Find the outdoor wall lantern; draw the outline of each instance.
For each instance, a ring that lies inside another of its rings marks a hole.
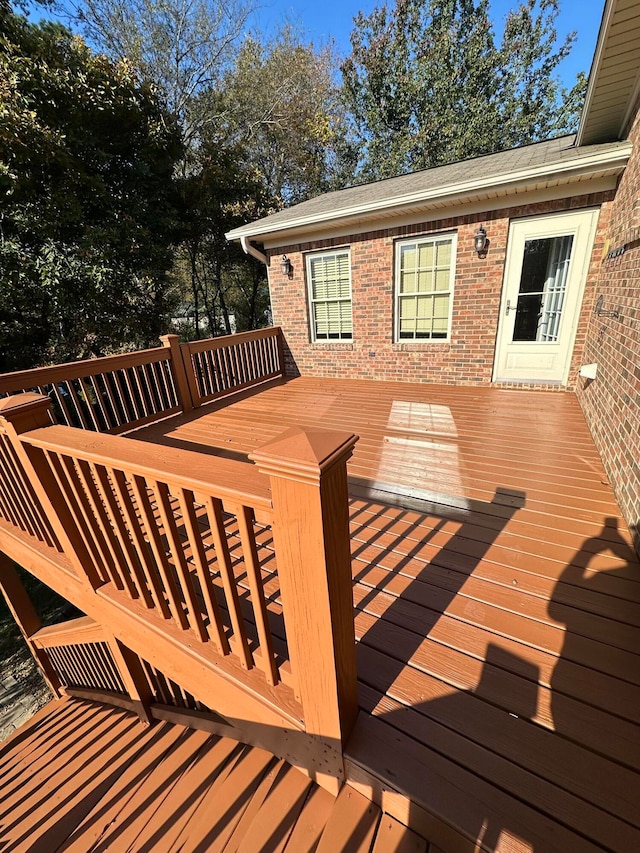
[[[481,224],[474,237],[474,247],[479,257],[485,255],[488,247],[488,241],[486,229]]]
[[[291,262],[289,258],[285,255],[283,255],[281,260],[281,264],[280,266],[282,275],[289,277],[291,276],[293,271],[293,267]]]

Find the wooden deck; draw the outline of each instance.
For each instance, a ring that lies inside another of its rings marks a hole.
[[[401,850],[427,853],[429,845],[348,786],[335,798],[298,771],[268,753],[216,735],[165,722],[147,729],[130,713],[93,702],[69,699],[51,703],[0,748],[0,850],[7,851],[98,853],[203,851],[273,851],[333,853],[338,850],[385,853]]]
[[[640,567],[575,397],[570,394],[299,378],[260,389],[135,432],[136,439],[240,459],[294,424],[354,431],[361,437],[350,465],[352,544],[361,715],[347,749],[349,783],[447,850],[472,850],[476,842],[487,850],[640,850]]]

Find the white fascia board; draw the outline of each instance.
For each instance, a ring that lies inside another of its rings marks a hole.
[[[463,203],[469,196],[477,196],[479,192],[500,189],[513,193],[526,191],[527,185],[538,184],[540,179],[557,180],[569,183],[573,180],[584,179],[605,169],[621,172],[626,165],[632,149],[631,143],[619,143],[614,152],[608,151],[579,156],[565,162],[548,163],[494,176],[474,179],[428,190],[420,190],[397,197],[359,204],[332,213],[325,211],[288,220],[278,225],[265,224],[259,227],[248,225],[232,230],[225,235],[228,240],[239,239],[243,236],[263,241],[267,236],[277,236],[278,232],[302,229],[307,230],[314,225],[347,223],[351,219],[387,211],[399,211],[419,204],[429,210],[429,202]]]
[[[588,85],[575,142],[575,146],[580,146],[583,141],[586,126],[598,79],[607,37],[613,16],[614,11],[617,4],[617,0],[607,0],[604,10],[593,60],[589,76]]]
[[[347,222],[330,222],[314,226],[312,231],[299,230],[291,234],[284,232],[261,238],[260,242],[266,252],[294,243],[300,243],[310,240],[317,241],[329,239],[348,238],[362,231],[377,231],[421,224],[433,220],[449,219],[461,215],[476,215],[496,212],[522,204],[538,204],[576,196],[605,192],[615,189],[618,179],[614,174],[609,176],[533,189],[528,187],[524,199],[521,192],[513,192],[493,195],[459,203],[448,203],[444,206],[431,205],[419,211],[415,210],[408,213],[397,213],[366,220],[362,228],[358,219]],[[572,188],[570,193],[566,190]]]

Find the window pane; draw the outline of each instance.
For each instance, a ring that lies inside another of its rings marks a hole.
[[[444,267],[449,268],[451,264],[451,258],[452,240],[443,240],[437,242],[437,265],[439,269]]]
[[[349,298],[349,264],[347,255],[335,256],[335,255],[312,259],[310,264],[312,295],[313,299]]]
[[[420,293],[430,292],[434,289],[433,286],[434,275],[433,271],[420,271],[418,274],[418,289]]]
[[[429,296],[423,296],[419,298],[417,316],[421,318],[429,318],[433,317],[434,307],[433,297]]]
[[[411,271],[412,272],[400,272],[400,293],[413,293],[416,289],[416,277],[415,272]]]
[[[400,262],[401,270],[414,270],[416,266],[417,254],[415,244],[401,246]]]
[[[450,285],[450,271],[448,267],[444,269],[437,269],[435,275],[435,283],[434,290],[439,291],[448,290]]]
[[[419,249],[419,264],[420,268],[432,268],[434,264],[434,255],[435,255],[433,243],[428,243],[426,244],[422,244]]]
[[[448,319],[449,309],[449,295],[438,295],[434,297],[434,308],[433,313],[435,317]]]
[[[352,339],[352,308],[350,294],[350,259],[348,251],[311,257],[308,262],[309,286],[312,303],[312,320],[314,328],[314,338],[319,340],[342,339]]]
[[[448,334],[454,257],[453,249],[454,240],[451,236],[407,243],[399,246],[399,267],[396,294],[399,338],[421,339],[446,338]]]

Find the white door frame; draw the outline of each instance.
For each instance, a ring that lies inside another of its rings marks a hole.
[[[565,385],[568,379],[580,312],[599,214],[599,207],[514,219],[510,224],[504,272],[492,378],[493,382],[515,382]],[[523,342],[522,346],[512,340],[516,311],[512,308],[517,304],[522,268],[525,240],[573,235],[565,301],[562,311],[557,344],[542,342]],[[554,353],[554,364],[546,376],[541,365],[539,375],[519,376],[514,374],[525,372],[529,368],[508,368],[507,358],[529,350],[533,359],[536,347],[540,349],[540,356]],[[508,300],[510,304],[510,312],[506,311]]]

